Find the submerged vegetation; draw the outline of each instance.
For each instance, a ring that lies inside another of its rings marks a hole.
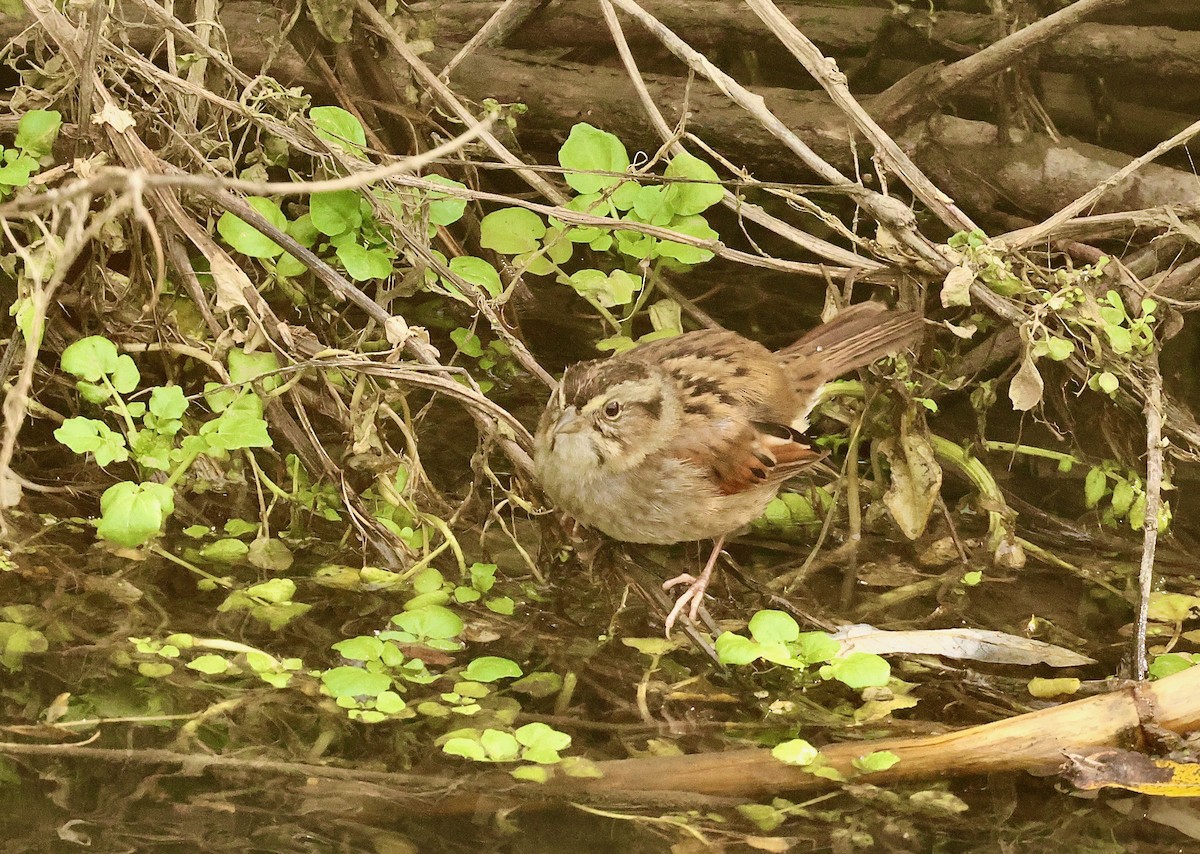
[[[78,844],[143,847],[161,821],[182,822],[177,839],[222,851],[215,827],[244,833],[260,803],[290,818],[260,840],[263,850],[285,850],[295,833],[390,850],[473,847],[520,830],[552,847],[605,835],[612,850],[694,850],[689,844],[777,850],[977,850],[1074,834],[1082,850],[1175,836],[1049,796],[1050,785],[1000,796],[949,776],[1039,763],[987,765],[948,751],[942,775],[925,770],[917,741],[894,751],[882,739],[941,734],[1105,692],[1112,676],[1163,679],[1200,664],[1196,573],[1196,330],[1183,320],[1194,304],[1176,274],[1195,262],[1194,212],[1168,196],[1126,215],[1089,213],[1139,162],[1065,207],[1034,198],[1020,216],[949,197],[895,141],[917,117],[891,111],[886,131],[864,117],[839,72],[795,49],[838,108],[839,157],[817,153],[668,29],[652,53],[659,74],[673,52],[770,132],[798,163],[750,173],[754,154],[705,142],[705,125],[664,119],[632,61],[612,4],[590,14],[610,29],[636,87],[624,97],[641,118],[577,110],[547,133],[540,105],[445,82],[467,58],[429,53],[429,9],[386,17],[369,5],[310,9],[262,70],[237,34],[140,4],[141,29],[125,5],[67,8],[26,0],[22,33],[1,52],[8,119],[0,119],[0,284],[9,307],[0,470],[5,550],[0,568],[0,783],[10,795],[9,836],[50,847],[43,823]],[[731,550],[734,561],[699,624],[662,638],[662,578],[696,567],[696,548],[616,548],[548,507],[531,475],[529,433],[563,365],[717,324],[779,348],[840,305],[882,298],[927,314],[921,345],[826,387],[809,436],[826,460],[787,488]],[[400,95],[365,97],[347,49],[385,51]],[[668,785],[662,778],[686,752],[717,763],[723,750],[744,761]],[[1083,744],[1058,730],[1052,756],[1119,738],[1116,731]],[[316,51],[312,78],[289,65],[295,49]],[[544,813],[569,801],[579,809],[565,830]],[[452,843],[467,813],[495,817]],[[794,33],[750,2],[785,45]],[[833,787],[809,800],[788,800],[810,784]]]

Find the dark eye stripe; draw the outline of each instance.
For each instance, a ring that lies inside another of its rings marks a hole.
[[[660,398],[646,401],[633,401],[632,405],[636,406],[644,410],[651,418],[656,420],[660,418],[662,413],[662,402]]]

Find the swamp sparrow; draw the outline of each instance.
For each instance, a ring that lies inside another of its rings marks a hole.
[[[534,459],[538,479],[554,503],[579,521],[624,542],[661,544],[715,538],[713,553],[698,578],[686,573],[665,583],[664,588],[690,582],[667,618],[667,634],[688,603],[694,620],[726,537],[758,517],[786,480],[822,457],[800,440],[823,383],[902,348],[920,335],[923,321],[918,313],[893,311],[869,301],[846,309],[777,353],[733,332],[716,329],[697,331],[639,346],[607,359],[579,363],[569,367],[551,398],[536,430]]]

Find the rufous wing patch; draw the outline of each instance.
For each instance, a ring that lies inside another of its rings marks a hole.
[[[798,440],[798,434],[786,425],[755,423],[742,425],[737,429],[711,433],[703,443],[676,449],[677,458],[687,460],[708,473],[719,494],[732,495],[765,484],[778,484],[825,456]]]

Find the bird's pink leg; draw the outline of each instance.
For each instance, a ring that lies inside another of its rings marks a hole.
[[[715,540],[712,552],[699,577],[685,573],[664,582],[662,586],[664,590],[669,590],[677,585],[686,583],[690,586],[679,597],[665,620],[665,632],[668,637],[677,618],[690,603],[689,616],[693,621],[697,620],[699,609],[703,602],[704,595],[713,573],[724,543],[724,535]]]

